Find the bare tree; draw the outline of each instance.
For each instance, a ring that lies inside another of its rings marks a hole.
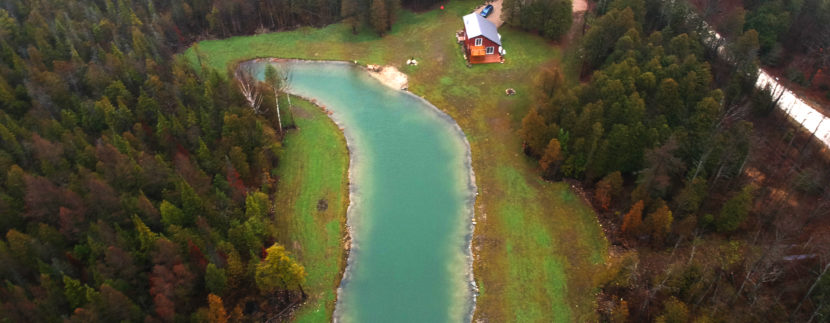
[[[258,114],[262,113],[261,107],[262,107],[263,96],[260,90],[259,83],[256,77],[256,72],[253,64],[242,64],[237,69],[235,73],[235,77],[241,92],[245,98],[249,106],[253,109],[254,113]]]
[[[741,284],[729,303],[733,304],[739,297],[743,296],[743,291],[747,284],[752,284],[752,289],[749,293],[748,297],[755,300],[757,292],[763,285],[776,281],[783,273],[783,269],[778,262],[783,256],[785,235],[777,229],[772,240],[772,241],[757,249],[748,248],[744,268],[745,275]],[[756,245],[762,231],[758,230],[751,244]]]
[[[805,252],[817,255],[816,267],[814,272],[815,276],[809,288],[804,295],[795,308],[790,314],[790,320],[794,321],[803,305],[816,290],[823,278],[830,269],[830,235],[828,235],[826,230],[820,230],[812,233],[809,240],[803,244]],[[813,304],[814,308],[813,317],[826,304]]]
[[[280,94],[286,92],[289,86],[290,69],[286,68],[278,69],[272,65],[267,65],[265,72],[265,82],[269,85],[273,92],[275,101],[275,112],[278,122],[279,131],[281,135],[283,131],[282,117],[280,111],[279,98]],[[292,107],[291,106],[290,95],[286,95],[289,105],[289,111]]]
[[[804,296],[798,304],[795,309],[791,314],[791,318],[795,316],[798,312],[803,304],[811,294],[816,287],[819,283],[824,275],[830,270],[830,261],[823,266],[823,267],[817,275],[815,279],[808,290]]]

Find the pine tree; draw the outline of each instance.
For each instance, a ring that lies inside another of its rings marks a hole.
[[[88,296],[89,292],[92,288],[84,284],[79,281],[65,275],[63,277],[64,289],[66,290],[64,291],[66,298],[69,302],[70,307],[74,309],[80,307],[84,305],[88,302]]]
[[[517,0],[503,0],[502,7],[501,19],[505,22],[514,25],[519,25],[519,18],[521,7],[521,1]]]
[[[730,232],[736,230],[745,220],[752,206],[754,188],[750,185],[746,185],[741,191],[741,192],[729,199],[723,206],[720,213],[715,218],[715,225],[718,232]]]
[[[357,34],[359,25],[361,20],[358,15],[359,15],[359,9],[357,0],[341,0],[341,16],[344,18],[343,21],[346,25],[350,26],[353,34]]]
[[[563,37],[570,28],[573,22],[572,4],[572,0],[559,0],[547,5],[548,12],[547,19],[543,19],[543,24],[534,27],[542,30],[545,37],[552,39],[559,39]]]
[[[385,0],[372,0],[370,12],[370,22],[373,28],[378,34],[382,36],[390,28],[389,21],[389,13],[387,9],[387,5]]]
[[[218,268],[215,264],[211,263],[207,265],[205,275],[205,285],[208,290],[212,293],[219,294],[221,295],[225,289],[227,280],[225,270],[221,268]]]
[[[155,244],[156,240],[160,237],[158,234],[153,232],[150,228],[145,225],[141,219],[137,215],[133,215],[132,218],[135,229],[138,234],[140,245],[140,249],[144,252],[148,252],[152,249]]]
[[[387,12],[387,30],[391,29],[395,22],[396,22],[397,14],[400,9],[401,4],[401,0],[385,0],[387,1],[385,5]]]
[[[186,219],[194,219],[204,213],[203,202],[202,200],[192,187],[184,180],[179,180],[176,186],[179,193],[182,205],[182,211]]]
[[[190,215],[186,214],[179,208],[173,204],[165,200],[163,200],[160,206],[162,221],[165,225],[178,225],[183,226],[189,224],[191,224],[193,219]]]

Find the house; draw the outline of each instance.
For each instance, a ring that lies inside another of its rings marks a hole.
[[[458,33],[458,39],[462,44],[465,56],[469,63],[473,64],[486,63],[502,63],[505,51],[501,45],[501,37],[497,31],[497,27],[491,22],[487,20],[479,14],[475,13],[471,13],[463,17],[464,26],[464,30]]]

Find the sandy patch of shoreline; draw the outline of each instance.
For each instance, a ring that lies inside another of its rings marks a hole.
[[[396,67],[389,65],[381,66],[369,64],[367,68],[369,75],[378,80],[385,85],[396,90],[407,90],[408,86],[408,78],[405,73],[400,72]]]

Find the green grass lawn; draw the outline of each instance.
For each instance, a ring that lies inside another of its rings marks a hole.
[[[505,64],[466,66],[454,37],[455,31],[462,28],[461,16],[471,11],[479,2],[455,1],[446,5],[446,10],[435,10],[419,14],[402,12],[393,30],[382,38],[367,32],[353,36],[348,27],[338,24],[319,29],[306,28],[295,31],[199,42],[203,64],[222,71],[235,62],[257,57],[272,57],[358,61],[362,64],[394,65],[409,76],[409,89],[448,113],[458,122],[470,141],[479,194],[476,205],[477,224],[474,239],[475,277],[481,289],[475,317],[494,321],[596,321],[594,274],[603,266],[607,245],[594,213],[565,183],[550,183],[539,179],[536,163],[523,155],[517,133],[522,118],[531,104],[532,79],[540,67],[558,64],[562,56],[560,48],[537,36],[506,27],[500,29],[507,55]],[[508,97],[503,93],[506,88],[515,88],[519,95]],[[418,60],[419,66],[404,66],[410,56]],[[196,57],[192,48],[184,55],[194,63]],[[285,161],[294,158],[288,150],[285,155]]]
[[[294,98],[294,113],[297,129],[289,130],[284,141],[283,158],[278,169],[279,183],[277,198],[275,202],[278,221],[279,239],[298,259],[304,265],[308,276],[304,287],[310,298],[296,316],[298,321],[309,322],[330,321],[334,309],[335,291],[339,283],[341,269],[345,266],[342,241],[345,231],[346,210],[348,202],[348,179],[347,172],[349,160],[345,139],[337,126],[318,108],[306,101]],[[324,201],[327,206],[318,208],[319,201]]]

